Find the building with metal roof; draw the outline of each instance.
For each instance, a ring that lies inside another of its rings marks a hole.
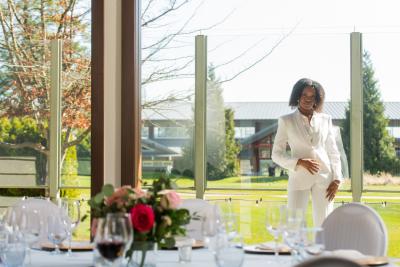
[[[243,173],[258,173],[262,172],[262,165],[271,165],[271,153],[274,137],[277,127],[277,119],[281,116],[294,111],[286,102],[226,102],[225,107],[234,110],[235,138],[242,144],[242,149],[238,157],[241,162],[241,168]],[[191,138],[188,134],[187,128],[193,126],[194,108],[193,103],[184,102],[186,103],[169,103],[160,108],[152,110],[143,110],[142,115],[144,125],[142,137],[155,143],[159,144],[163,151],[167,151],[167,147],[172,153],[170,159],[180,157],[182,148],[191,142]],[[385,115],[389,120],[389,133],[396,138],[395,148],[400,157],[400,102],[385,102]],[[348,102],[325,102],[323,111],[331,116],[335,125],[340,126],[345,118],[345,114]],[[153,160],[159,156],[154,154],[150,153],[144,153],[144,160],[148,158]],[[163,157],[169,156],[163,153]]]

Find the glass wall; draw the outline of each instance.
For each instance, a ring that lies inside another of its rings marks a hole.
[[[190,2],[182,4],[168,1],[143,1],[142,6],[142,112],[142,129],[142,168],[143,180],[145,184],[161,176],[167,176],[174,180],[182,191],[189,193],[193,198],[194,177],[194,152],[193,148],[194,124],[194,65],[195,45],[194,40],[195,32],[191,32],[191,25],[190,18],[194,11],[195,3]],[[172,12],[159,16],[165,10],[176,9]]]
[[[324,112],[332,116],[338,146],[341,153],[343,176],[346,178],[335,201],[337,205],[352,201],[350,175],[350,121],[348,112],[350,100],[350,32],[362,31],[364,49],[370,53],[370,59],[377,68],[375,74],[381,83],[380,89],[387,123],[373,125],[364,130],[364,141],[367,147],[371,144],[367,139],[379,127],[387,133],[375,139],[375,143],[382,143],[386,134],[390,140],[386,152],[390,152],[390,172],[383,168],[380,154],[364,154],[364,158],[377,158],[379,162],[372,164],[377,170],[372,173],[364,159],[364,188],[363,201],[378,211],[386,222],[391,236],[397,232],[393,217],[398,211],[396,194],[373,192],[373,190],[397,191],[398,161],[398,101],[394,88],[394,74],[397,57],[398,34],[369,34],[370,30],[381,32],[384,24],[391,25],[394,7],[394,2],[377,6],[370,1],[339,2],[301,1],[292,4],[290,11],[284,2],[257,1],[249,5],[241,1],[206,1],[196,6],[193,2],[178,11],[176,15],[192,15],[181,26],[174,37],[169,43],[175,50],[160,45],[161,49],[152,51],[156,54],[165,49],[177,62],[188,58],[187,45],[193,45],[193,33],[204,34],[208,39],[208,59],[207,118],[207,173],[205,198],[225,204],[232,201],[231,208],[240,218],[239,228],[248,243],[260,242],[268,238],[264,226],[259,224],[265,220],[265,202],[273,201],[286,203],[287,172],[271,161],[271,153],[279,117],[293,111],[287,106],[293,84],[302,77],[311,78],[321,83],[326,91]],[[168,118],[166,114],[173,118],[162,122],[153,120],[154,127],[149,127],[149,140],[153,136],[157,142],[169,140],[168,148],[186,155],[186,143],[189,139],[181,133],[182,126],[177,124],[179,118],[169,115],[169,110],[159,115]],[[144,58],[149,58],[151,48],[167,39],[159,38],[166,35],[157,32],[171,20],[166,20],[155,29],[144,28]],[[152,91],[159,93],[162,99],[168,99],[168,94],[161,95],[166,89],[160,81],[151,86],[145,82],[155,80],[143,78],[144,106]],[[166,63],[172,58],[163,56],[153,61],[158,67],[149,68],[151,61],[145,61],[145,77],[157,77],[157,70],[168,69]],[[368,14],[376,8],[389,15],[373,22]],[[150,14],[151,1],[144,1],[145,16]],[[396,255],[395,240],[391,239],[389,254]],[[183,87],[182,76],[170,76]],[[143,114],[145,128],[149,126],[148,115]],[[185,109],[186,105],[181,104],[174,111]],[[364,25],[376,23],[368,31]],[[367,12],[357,12],[361,5]],[[364,114],[364,123],[371,119]],[[393,25],[392,31],[399,31]],[[184,175],[182,181],[188,176]]]
[[[57,191],[60,189],[60,196],[76,199],[88,199],[90,195],[90,90],[90,56],[91,46],[90,42],[91,8],[89,1],[80,1],[66,2],[60,1],[30,2],[14,0],[0,2],[2,13],[1,20],[2,26],[0,32],[0,109],[0,173],[0,203],[5,206],[10,205],[22,196],[49,196],[51,179],[59,179],[57,187],[52,188]],[[55,119],[50,113],[55,107],[50,104],[52,77],[51,71],[55,68],[50,64],[52,56],[50,46],[51,40],[63,40],[61,69],[57,71],[61,76],[60,92],[62,100],[60,104],[61,130],[58,137],[61,141],[61,177],[49,174],[49,162],[54,153],[50,148],[50,129]],[[85,220],[73,237],[86,240],[89,236],[89,221]],[[89,212],[87,205],[82,201],[81,215]],[[16,197],[11,201],[3,201],[3,198]]]
[[[50,90],[50,81],[49,77],[50,69],[50,43],[46,41],[36,41],[24,40],[19,43],[19,49],[12,49],[2,46],[0,50],[0,80],[1,84],[0,99],[1,116],[0,121],[0,178],[1,196],[45,195],[45,191],[49,184],[48,175],[48,162],[49,148],[48,144],[49,132],[49,103],[48,98]],[[26,50],[23,54],[22,50]]]
[[[400,43],[400,33],[383,32],[368,32],[363,34],[364,57],[363,58],[364,116],[364,190],[371,190],[400,191],[397,186],[400,181],[400,98],[397,92],[398,85],[397,80],[398,75],[394,68],[400,58],[400,53],[397,48]]]
[[[224,189],[224,194],[239,194],[229,189],[251,189],[258,198],[276,193],[265,193],[269,190],[278,190],[283,198],[287,183],[287,171],[274,163],[271,158],[271,154],[279,116],[295,112],[288,104],[293,85],[301,78],[308,77],[320,82],[326,90],[326,98],[323,112],[332,116],[343,157],[343,162],[346,178],[348,178],[348,165],[341,136],[341,132],[350,95],[350,73],[349,34],[327,33],[321,32],[316,35],[310,32],[290,33],[287,37],[284,33],[270,33],[271,29],[255,34],[216,34],[208,36],[208,57],[209,67],[207,109],[207,189],[207,195],[212,195],[213,189]],[[343,189],[350,189],[350,183],[347,179]],[[265,60],[256,64],[257,59],[266,56]],[[224,46],[218,53],[216,47]],[[296,51],[301,46],[301,54]],[[275,50],[269,54],[275,45]]]

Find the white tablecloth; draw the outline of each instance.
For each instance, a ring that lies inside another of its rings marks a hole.
[[[32,252],[32,267],[56,267],[54,266],[63,267],[88,267],[93,266],[93,252],[74,252],[72,256],[67,256],[66,254],[58,255],[53,255],[49,252],[34,250]],[[210,252],[205,249],[198,249],[192,251],[192,263],[182,264],[178,262],[178,256],[177,251],[158,251],[157,260],[157,267],[174,267],[178,266],[187,267],[205,267],[203,266],[211,267],[216,266],[214,259]],[[245,259],[242,267],[252,267],[265,266],[268,261],[274,261],[274,255],[261,255],[245,254]],[[290,266],[290,256],[280,256],[281,262],[275,264],[275,266],[288,267]],[[387,267],[395,267],[395,264],[391,263]],[[273,267],[274,264],[267,265]],[[28,267],[27,263],[25,266]]]

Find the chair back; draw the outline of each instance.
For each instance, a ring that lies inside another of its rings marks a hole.
[[[196,240],[203,240],[202,227],[202,220],[209,218],[214,215],[215,211],[214,208],[216,207],[205,200],[199,199],[185,199],[182,203],[179,208],[183,208],[188,209],[190,214],[192,218],[190,222],[186,227],[187,232],[186,235]],[[216,211],[219,212],[219,210]]]
[[[360,203],[349,203],[336,208],[325,220],[322,225],[324,232],[326,249],[328,250],[349,249],[356,250],[366,255],[381,256],[385,256],[387,252],[388,240],[386,227],[383,221],[377,212],[370,207]]]

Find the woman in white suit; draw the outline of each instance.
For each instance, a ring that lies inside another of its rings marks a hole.
[[[294,85],[288,105],[297,109],[293,113],[280,117],[278,123],[278,129],[275,138],[272,153],[272,158],[274,162],[289,171],[288,192],[288,209],[302,209],[306,211],[308,204],[310,193],[312,198],[314,226],[320,226],[325,218],[333,210],[333,201],[342,180],[340,155],[338,150],[333,132],[332,121],[331,116],[321,113],[325,95],[323,87],[317,82],[310,79],[301,79]],[[287,143],[290,148],[290,153],[287,152]]]

